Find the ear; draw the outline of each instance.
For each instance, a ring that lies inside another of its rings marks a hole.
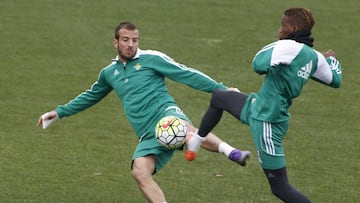
[[[296,32],[300,30],[299,29],[298,26],[294,25],[292,27],[292,32]]]
[[[115,48],[117,48],[119,44],[119,40],[115,39],[114,38],[113,43]]]

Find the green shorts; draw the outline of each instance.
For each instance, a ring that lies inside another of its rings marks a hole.
[[[285,167],[286,163],[282,142],[287,132],[288,128],[288,121],[273,123],[257,120],[251,117],[251,105],[255,98],[256,100],[256,94],[250,94],[242,111],[240,119],[243,124],[249,125],[250,129],[257,152],[260,163],[263,169],[279,169]]]
[[[154,127],[153,129],[149,130],[149,132],[139,140],[139,144],[137,146],[132,158],[132,164],[135,159],[139,157],[143,157],[149,155],[154,155],[156,158],[155,169],[154,173],[155,173],[162,169],[168,162],[172,157],[174,153],[175,150],[171,149],[168,149],[159,144],[157,140],[156,140]],[[188,118],[179,107],[175,106],[170,106],[166,108],[165,108],[161,115],[160,115],[158,120],[166,116],[175,116],[180,118],[184,120],[190,121]],[[131,163],[131,167],[132,169],[132,165]]]
[[[277,123],[271,123],[257,120],[250,117],[249,120],[249,124],[254,143],[258,154],[259,161],[263,169],[279,169],[285,167],[286,163],[282,142],[287,131],[288,127],[288,121]]]

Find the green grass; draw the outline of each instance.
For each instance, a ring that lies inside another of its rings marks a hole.
[[[289,6],[305,6],[313,10],[316,20],[314,32],[315,45],[318,50],[335,49],[344,69],[343,85],[339,90],[331,89],[314,82],[306,86],[301,97],[296,99],[291,110],[292,116],[289,132],[285,141],[289,178],[292,184],[309,196],[315,202],[357,202],[360,197],[359,99],[360,73],[357,62],[360,56],[360,41],[356,34],[360,32],[358,25],[360,18],[356,0],[340,1],[330,0],[325,2],[305,0],[288,1],[280,0],[241,1],[191,0],[118,1],[112,0],[96,1],[50,0],[3,0],[0,6],[0,54],[1,60],[0,89],[0,202],[146,202],[130,174],[130,159],[137,141],[125,117],[117,97],[112,93],[97,105],[77,115],[65,119],[44,130],[35,126],[38,117],[43,113],[65,103],[92,84],[101,68],[107,65],[115,53],[112,43],[114,27],[122,20],[131,20],[141,28],[141,48],[163,51],[178,61],[203,71],[219,81],[224,81],[227,85],[239,87],[244,92],[256,91],[263,78],[253,73],[250,65],[253,55],[264,45],[276,39],[282,11]],[[182,153],[177,153],[172,161],[155,177],[166,194],[169,202],[279,202],[272,194],[257,161],[248,128],[226,115],[214,132],[235,146],[250,149],[254,155],[247,168],[242,168],[230,162],[223,156],[201,150],[197,161],[189,163],[184,160]],[[169,89],[196,126],[207,107],[210,95],[196,91],[169,81]]]

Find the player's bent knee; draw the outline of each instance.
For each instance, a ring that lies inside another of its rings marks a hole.
[[[142,178],[151,177],[153,173],[154,175],[155,169],[155,158],[153,155],[149,155],[144,157],[139,157],[135,159],[133,163],[132,168],[131,174],[134,179],[139,180],[144,179]]]
[[[141,182],[147,178],[151,177],[151,173],[146,172],[145,170],[142,170],[138,168],[133,168],[132,172],[131,173],[132,176],[138,183]]]
[[[221,95],[224,94],[222,93],[226,91],[222,90],[216,89],[218,90],[215,90],[212,94],[211,100],[211,104],[217,103],[217,100],[218,102],[221,98]]]

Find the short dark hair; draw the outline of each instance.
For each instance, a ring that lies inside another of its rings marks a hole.
[[[115,29],[115,34],[114,32],[115,39],[119,39],[120,35],[119,37],[119,30],[123,28],[129,30],[136,30],[138,29],[136,25],[133,23],[129,21],[124,21],[120,23]]]
[[[289,19],[291,24],[296,25],[299,27],[299,31],[308,30],[306,31],[311,31],[315,23],[315,21],[312,14],[310,10],[306,8],[290,8],[284,11],[284,15],[290,17]]]

